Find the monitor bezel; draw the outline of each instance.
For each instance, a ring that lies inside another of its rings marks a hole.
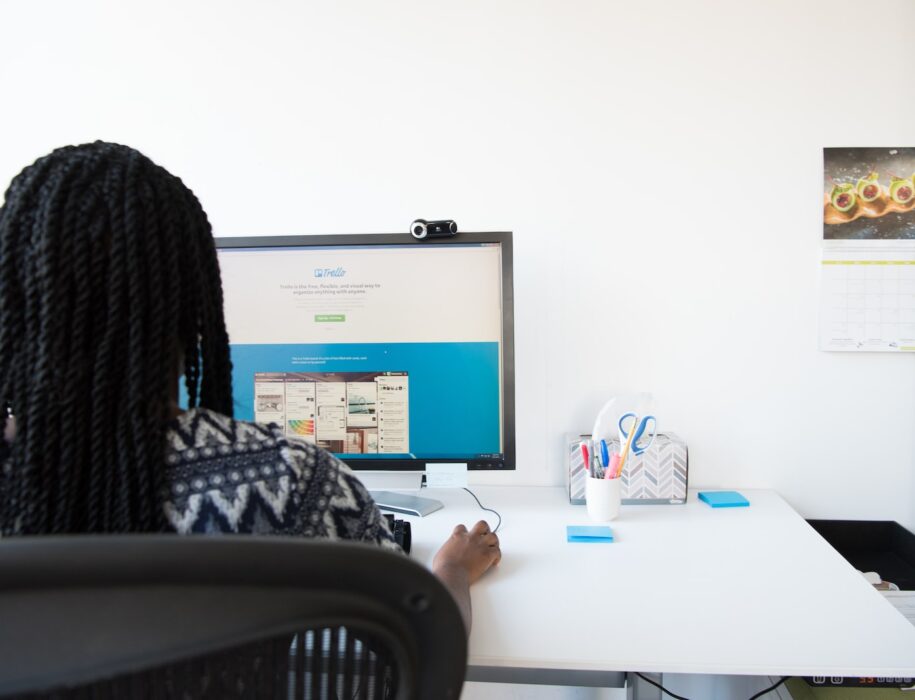
[[[222,237],[214,237],[216,249],[272,248],[299,247],[389,245],[421,246],[428,245],[458,245],[466,243],[496,243],[501,246],[502,280],[502,378],[503,396],[502,427],[504,451],[501,459],[480,458],[469,460],[452,458],[382,459],[360,459],[347,456],[343,459],[352,469],[381,472],[405,472],[424,471],[427,463],[466,463],[469,470],[516,470],[514,332],[513,265],[512,231],[491,232],[462,232],[453,236],[416,239],[410,234],[371,233],[359,234],[318,234],[310,235]]]

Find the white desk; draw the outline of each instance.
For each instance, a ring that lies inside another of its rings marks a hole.
[[[617,541],[611,544],[567,544],[565,525],[589,523],[583,506],[570,506],[561,487],[472,487],[484,505],[497,509],[504,518],[499,532],[504,560],[472,588],[473,626],[470,642],[468,679],[581,685],[612,684],[613,672],[631,671],[708,674],[915,677],[915,629],[797,514],[774,491],[740,490],[752,502],[749,508],[713,509],[698,501],[693,491],[684,506],[623,506],[620,518],[611,524]],[[443,501],[447,507],[424,518],[412,518],[413,557],[430,565],[435,552],[458,521],[470,525],[482,518],[495,525],[495,517],[482,511],[464,490],[428,490],[428,495]]]

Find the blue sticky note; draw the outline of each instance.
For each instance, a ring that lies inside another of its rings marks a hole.
[[[577,526],[569,525],[567,528],[567,542],[597,543],[609,543],[614,541],[612,530],[607,526]]]
[[[742,507],[749,506],[749,502],[741,493],[734,491],[704,491],[698,493],[698,498],[714,508],[733,507]]]

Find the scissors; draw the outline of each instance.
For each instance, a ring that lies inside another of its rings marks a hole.
[[[630,412],[624,414],[619,418],[618,425],[620,433],[621,444],[624,445],[629,439],[630,432],[634,431],[629,450],[634,454],[641,454],[650,446],[656,434],[656,420],[654,416],[648,415],[639,419],[635,413]]]

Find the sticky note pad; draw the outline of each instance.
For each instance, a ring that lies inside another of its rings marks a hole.
[[[607,526],[577,526],[569,525],[567,528],[567,542],[595,543],[609,543],[614,541],[612,530]]]
[[[735,507],[742,507],[749,506],[749,501],[742,495],[735,491],[704,491],[698,493],[698,498],[714,508]]]

